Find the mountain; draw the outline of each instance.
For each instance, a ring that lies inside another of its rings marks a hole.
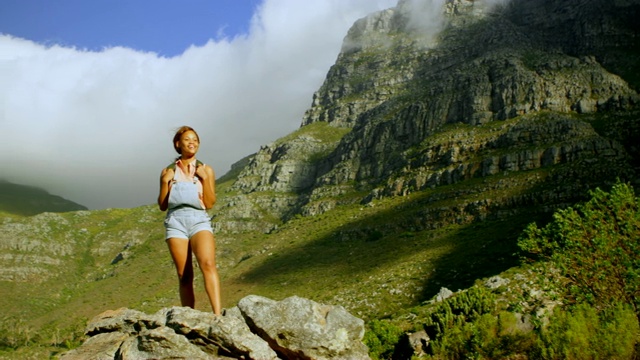
[[[33,215],[45,212],[62,212],[82,210],[86,210],[86,207],[58,196],[50,194],[46,191],[35,187],[14,184],[4,180],[0,180],[0,212],[19,215]]]
[[[574,201],[589,188],[618,177],[632,179],[637,167],[637,124],[627,128],[637,117],[637,57],[637,27],[632,17],[638,11],[633,2],[607,3],[596,1],[514,1],[500,7],[488,8],[478,1],[449,1],[446,5],[446,26],[440,33],[429,35],[412,26],[412,2],[402,0],[396,8],[372,15],[357,22],[346,37],[342,51],[314,99],[299,131],[262,148],[250,161],[233,186],[238,195],[229,201],[235,209],[221,210],[221,229],[237,226],[236,217],[261,218],[260,213],[276,214],[275,222],[265,218],[264,229],[297,215],[316,215],[343,203],[369,203],[376,199],[434,189],[474,179],[486,182],[505,176],[500,185],[490,184],[473,191],[480,193],[498,186],[506,190],[527,184],[513,194],[482,204],[475,199],[455,205],[464,209],[460,215],[469,221],[511,208],[526,208],[538,202],[548,209]],[[363,193],[337,200],[336,196]],[[224,217],[231,217],[231,223],[224,225]],[[449,197],[460,198],[454,191]]]
[[[640,0],[518,0],[490,6],[495,1],[446,0],[441,18],[421,11],[416,2],[400,0],[396,7],[359,19],[345,36],[343,49],[315,94],[298,130],[261,148],[254,155],[242,160],[217,183],[218,200],[213,215],[225,308],[247,295],[254,294],[276,299],[298,296],[341,306],[367,321],[392,318],[405,310],[423,306],[449,289],[456,291],[493,279],[510,277],[512,292],[523,291],[523,299],[545,291],[532,288],[531,269],[522,270],[516,240],[530,222],[547,223],[555,212],[587,199],[591,189],[607,188],[619,180],[638,185],[640,118],[639,100]],[[175,272],[162,237],[162,213],[153,206],[0,219],[0,246],[4,256],[0,273],[0,306],[9,314],[0,328],[0,339],[4,347],[47,343],[59,347],[73,346],[87,319],[104,310],[127,307],[150,313],[178,303]],[[543,313],[550,300],[536,297],[527,314]],[[207,310],[200,279],[196,279],[199,309]]]

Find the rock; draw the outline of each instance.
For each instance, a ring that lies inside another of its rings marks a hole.
[[[430,338],[425,330],[422,330],[412,333],[411,332],[403,334],[400,338],[394,349],[392,359],[414,359],[426,357],[428,355],[429,349]]]
[[[408,334],[407,339],[410,347],[413,352],[412,355],[420,357],[422,356],[426,356],[430,340],[430,338],[424,329],[417,332]]]
[[[60,359],[69,360],[84,360],[88,359],[101,360],[108,360],[115,359],[117,353],[119,353],[121,345],[129,338],[129,335],[121,332],[108,332],[106,333],[101,333],[91,337],[80,347],[65,353],[61,355]]]
[[[493,290],[499,288],[499,287],[508,285],[510,282],[510,280],[499,276],[493,276],[486,280],[484,284],[487,287]]]
[[[114,310],[108,310],[94,317],[87,326],[85,332],[87,335],[91,336],[103,333],[117,332],[128,333],[134,333],[143,328],[147,328],[152,329],[160,327],[164,324],[164,320],[161,314],[149,315],[136,310],[124,308]]]
[[[204,347],[214,350],[218,348],[222,349],[224,353],[251,359],[276,359],[277,357],[274,351],[270,349],[267,343],[252,332],[244,321],[236,316],[228,316],[218,317],[210,313],[203,313],[189,308],[175,307],[167,312],[167,326],[171,328],[177,333]]]
[[[343,307],[318,304],[310,300],[294,296],[278,302],[259,296],[252,295],[244,298],[237,304],[251,329],[262,336],[280,356],[289,359],[354,359],[369,359],[367,347],[361,342],[364,335],[364,322],[348,313]]]
[[[85,331],[88,338],[83,345],[62,355],[60,360],[93,359],[248,359],[273,360],[281,358],[302,359],[368,359],[367,348],[362,342],[364,331],[364,322],[345,311],[342,307],[319,304],[307,299],[292,297],[279,302],[259,296],[248,296],[240,301],[237,307],[226,310],[222,317],[185,307],[165,308],[151,315],[135,310],[124,308],[103,312],[90,321]]]
[[[444,287],[443,286],[435,297],[435,301],[438,302],[444,301],[446,299],[452,296],[454,293],[450,290]]]
[[[187,337],[179,335],[171,329],[166,327],[159,328],[150,330],[146,329],[139,332],[135,336],[130,336],[121,344],[118,352],[115,358],[130,359],[193,359],[202,360],[215,358],[218,353],[206,352],[200,347],[191,342]]]

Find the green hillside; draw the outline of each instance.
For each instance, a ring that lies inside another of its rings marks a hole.
[[[0,212],[22,215],[33,215],[45,212],[63,212],[81,210],[86,210],[86,207],[73,202],[56,195],[53,195],[42,189],[34,187],[15,184],[0,179]]]
[[[467,192],[472,184],[459,184],[445,189],[375,202],[373,206],[343,206],[317,217],[300,217],[286,223],[271,234],[256,232],[218,236],[218,260],[222,282],[224,307],[231,307],[241,298],[250,294],[258,294],[276,299],[297,295],[318,301],[343,305],[355,314],[366,319],[388,316],[407,306],[414,306],[431,297],[443,286],[455,289],[468,287],[478,278],[497,274],[517,264],[515,239],[531,218],[529,214],[472,225],[452,225],[435,230],[413,230],[406,225],[428,206],[438,207],[443,204],[429,200],[442,192]],[[29,232],[31,226],[40,228],[40,246],[51,249],[51,258],[61,261],[55,265],[43,261],[21,281],[0,281],[0,306],[6,311],[2,323],[3,344],[4,348],[56,345],[62,348],[73,343],[87,320],[105,310],[126,307],[148,312],[179,304],[174,268],[163,240],[162,213],[153,206],[130,209],[117,209],[38,215],[33,217],[3,218],[2,227],[19,229],[9,235],[28,239],[37,234]],[[198,294],[197,309],[209,311],[201,280],[197,278],[196,284]],[[218,184],[219,196],[223,196],[230,182]],[[15,255],[26,255],[26,251],[17,249],[7,251]],[[54,243],[67,250],[55,249]],[[479,196],[472,193],[463,197]],[[500,182],[500,176],[491,181]]]
[[[517,241],[526,225],[538,217],[536,209],[499,219],[464,225],[453,224],[433,230],[412,228],[411,224],[419,213],[447,205],[433,200],[444,193],[460,194],[456,199],[505,196],[498,188],[503,176],[481,180],[492,184],[497,190],[481,194],[473,193],[474,181],[400,198],[385,199],[368,206],[343,206],[317,217],[300,217],[286,223],[271,234],[252,232],[230,236],[218,235],[218,259],[222,279],[224,307],[230,307],[247,294],[258,294],[276,299],[296,295],[327,303],[342,305],[371,324],[379,324],[382,319],[394,319],[392,325],[412,330],[418,322],[407,323],[407,310],[425,317],[428,301],[443,287],[453,290],[466,289],[495,274],[516,280],[521,276],[533,277],[528,286],[547,275],[544,269],[520,266]],[[42,246],[63,245],[67,250],[55,250],[61,263],[53,265],[44,263],[24,281],[0,281],[0,307],[5,310],[0,326],[1,356],[16,358],[51,355],[77,345],[87,320],[105,310],[126,307],[152,313],[162,308],[179,304],[173,266],[162,237],[162,213],[153,206],[139,208],[74,212],[2,219],[3,228],[21,228],[25,231],[34,224],[43,231],[47,239]],[[209,311],[199,275],[196,283],[198,310]],[[219,193],[224,196],[230,182],[219,183]],[[526,178],[522,178],[522,194],[527,192]],[[519,291],[516,286],[509,296],[517,297]],[[30,237],[27,233],[18,232],[12,235]],[[543,172],[527,175],[546,176]],[[20,249],[8,252],[19,255]],[[543,217],[539,223],[544,224],[548,219]]]

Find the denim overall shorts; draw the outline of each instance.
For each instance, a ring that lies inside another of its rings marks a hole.
[[[174,238],[179,238],[190,239],[192,236],[201,231],[209,231],[213,233],[211,223],[211,219],[206,211],[202,207],[198,194],[197,179],[192,182],[182,181],[175,181],[171,187],[168,202],[168,211],[164,222],[166,230],[166,234],[165,239]]]

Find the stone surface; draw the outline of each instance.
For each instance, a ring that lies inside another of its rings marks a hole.
[[[245,297],[238,303],[238,307],[254,332],[262,335],[283,358],[292,359],[368,359],[367,347],[361,342],[364,335],[364,322],[350,314],[341,307],[324,305],[299,297],[290,297],[278,302],[262,297],[253,295]]]

